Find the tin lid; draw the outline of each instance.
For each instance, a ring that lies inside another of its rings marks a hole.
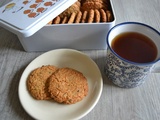
[[[13,0],[0,8],[0,26],[4,27],[4,28],[9,30],[14,33],[18,35],[22,35],[24,37],[28,37],[32,35],[44,26],[51,20],[54,18],[70,6],[75,2],[78,0]]]

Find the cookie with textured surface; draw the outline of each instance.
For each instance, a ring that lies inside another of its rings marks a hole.
[[[44,100],[51,99],[50,95],[49,95],[47,87],[48,83],[47,85],[48,80],[47,82],[48,79],[58,68],[54,66],[48,65],[44,66],[43,66],[36,69],[31,72],[27,80],[27,86],[28,90],[32,96],[33,97],[38,100]]]
[[[86,96],[87,96],[88,92],[88,85],[87,80],[84,75],[80,72],[74,69],[70,68],[59,68],[49,79],[49,83],[48,90],[50,94],[50,95],[56,102],[61,103],[69,104],[73,104],[80,101]]]

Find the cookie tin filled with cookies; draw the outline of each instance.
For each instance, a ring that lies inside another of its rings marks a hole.
[[[80,50],[97,49],[106,49],[106,44],[105,39],[106,35],[110,28],[115,25],[115,16],[113,6],[111,0],[11,0],[2,0],[0,3],[0,26],[1,26],[17,35],[25,51],[31,52],[34,51],[46,51],[58,48],[71,48]]]

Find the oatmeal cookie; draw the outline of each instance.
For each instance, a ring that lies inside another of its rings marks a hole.
[[[84,3],[83,4],[81,8],[82,11],[88,11],[92,9],[95,10],[96,9],[100,10],[98,9],[107,9],[107,8],[106,4],[98,2],[88,2],[88,1]]]
[[[87,21],[87,16],[88,12],[86,11],[84,11],[82,16],[81,23],[86,23]]]
[[[82,12],[80,10],[77,14],[75,21],[75,23],[80,23],[82,16]]]
[[[105,0],[83,0],[82,4],[86,2],[96,2],[103,3],[107,4],[107,1]]]
[[[80,3],[81,2],[77,1],[72,5],[59,15],[61,17],[59,18],[64,18],[66,15],[67,17],[71,16],[71,15],[73,12],[77,14],[80,10]]]
[[[92,8],[89,12],[88,21],[88,23],[90,23],[94,22],[94,10]]]
[[[47,66],[43,66],[36,69],[31,72],[27,80],[27,87],[30,93],[35,99],[40,100],[44,100],[51,99],[50,95],[49,95],[48,91],[47,87],[48,89],[47,82],[48,78],[58,69],[57,67],[49,65],[45,65]]]
[[[56,102],[61,103],[69,104],[73,104],[77,102],[82,100],[88,93],[88,85],[87,80],[84,75],[80,72],[71,68],[59,68],[49,79],[49,83],[48,90],[50,94],[50,95]]]
[[[105,11],[102,9],[100,9],[101,18],[101,22],[107,22],[107,17]]]
[[[107,17],[107,21],[110,22],[113,20],[113,19],[111,11],[107,10],[106,13]]]
[[[95,22],[98,23],[100,22],[100,14],[99,10],[96,9],[95,12]]]
[[[68,24],[74,23],[75,18],[76,16],[76,14],[77,13],[73,12],[70,17],[68,21]]]
[[[61,24],[64,24],[68,22],[68,18],[65,16],[62,21]]]
[[[54,18],[52,23],[55,24],[60,24],[61,20],[62,19],[58,16],[55,18]]]

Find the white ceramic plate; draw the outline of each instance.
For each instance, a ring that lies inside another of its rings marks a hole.
[[[57,49],[45,53],[41,55],[35,59],[27,66],[22,75],[20,80],[19,87],[19,98],[22,105],[26,112],[34,118],[40,120],[68,120],[79,119],[83,117],[91,111],[94,107],[98,101],[101,95],[102,91],[103,83],[101,74],[99,69],[93,60],[91,59],[86,55],[78,51],[70,49]],[[28,76],[31,71],[38,67],[40,67],[43,65],[54,65],[58,67],[70,67],[75,69],[83,73],[87,79],[88,80],[89,88],[89,94],[81,101],[74,104],[69,105],[61,104],[58,103],[45,100],[36,100],[32,98],[27,89],[26,85],[26,81]]]

